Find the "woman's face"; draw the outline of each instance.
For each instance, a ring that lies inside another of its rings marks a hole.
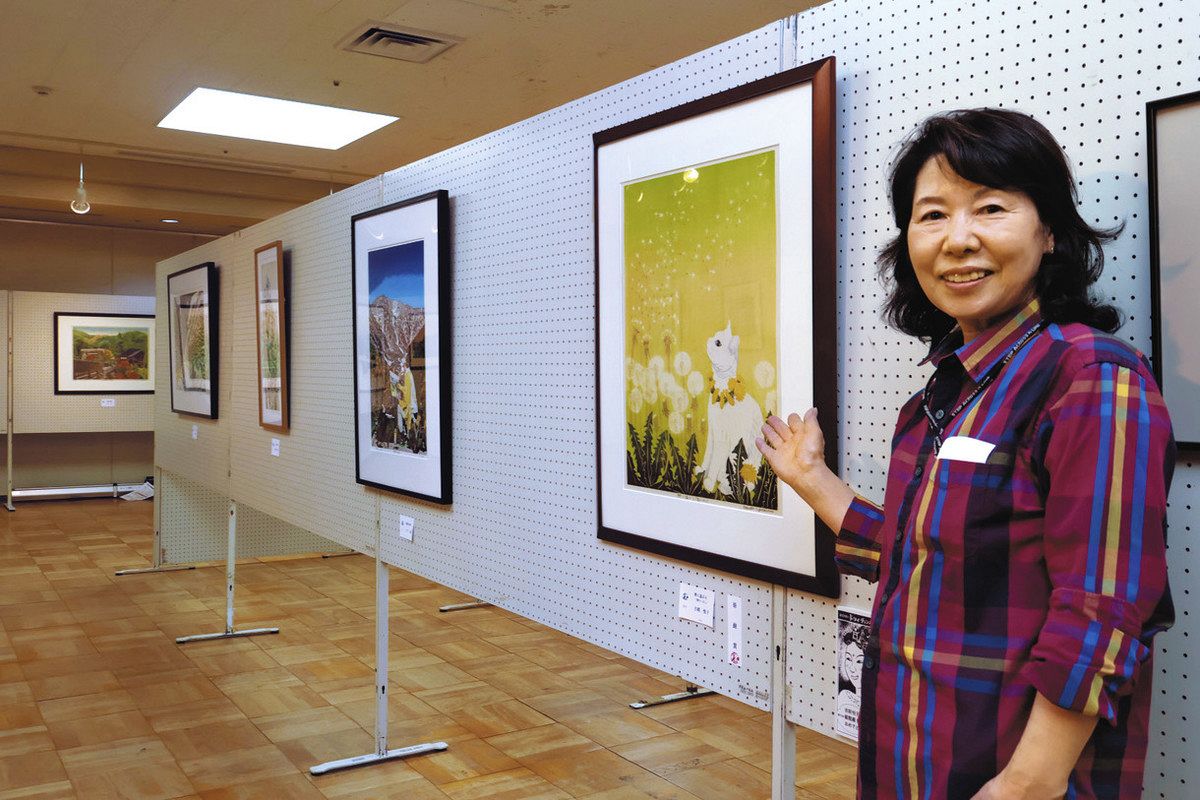
[[[864,655],[862,651],[857,648],[847,647],[843,647],[841,654],[841,670],[843,675],[853,683],[856,688],[860,687],[861,683],[863,659]]]
[[[918,281],[930,302],[958,322],[968,342],[995,320],[1029,301],[1035,295],[1035,280],[1042,256],[1053,250],[1053,236],[1040,219],[1034,202],[1024,193],[997,189],[968,181],[955,173],[941,155],[927,161],[916,177],[912,215],[907,230],[908,250]]]

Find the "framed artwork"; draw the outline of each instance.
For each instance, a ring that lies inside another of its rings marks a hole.
[[[152,394],[154,390],[154,315],[110,314],[82,314],[58,312],[54,315],[54,394]]]
[[[752,578],[836,597],[841,586],[833,559],[832,535],[817,536],[819,521],[792,490],[782,487],[754,444],[766,416],[818,407],[826,441],[837,442],[834,125],[834,61],[828,58],[595,134],[599,538]],[[836,471],[836,445],[826,453]]]
[[[217,397],[219,364],[218,319],[218,271],[214,263],[208,262],[167,275],[167,310],[169,340],[171,407],[174,412],[216,419],[218,411]]]
[[[258,406],[260,427],[285,434],[289,427],[286,292],[282,242],[276,241],[257,249],[254,254],[255,270],[258,383]]]
[[[1200,452],[1200,330],[1200,321],[1196,314],[1196,298],[1200,297],[1200,228],[1195,224],[1200,215],[1200,162],[1195,155],[1196,132],[1200,130],[1200,91],[1147,103],[1149,162],[1153,361],[1155,372],[1171,415],[1175,436],[1181,449]]]
[[[451,503],[450,348],[450,229],[448,192],[440,190],[352,217],[351,223],[353,300],[354,402],[356,421],[356,479],[359,483],[442,504]]]

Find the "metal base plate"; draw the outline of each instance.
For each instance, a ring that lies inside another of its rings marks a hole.
[[[142,568],[134,568],[119,570],[115,572],[115,576],[121,576],[139,574],[144,574],[175,571],[192,570],[196,568],[194,565],[170,565],[165,566]]]
[[[181,644],[191,642],[260,635],[269,634],[279,634],[279,628],[260,628],[235,631],[229,631],[217,633],[195,635],[176,638],[176,643]]]
[[[629,708],[638,709],[696,698],[714,694],[714,690],[697,688],[696,690],[691,690],[662,696],[657,699],[637,701],[629,704]]]
[[[491,607],[492,603],[485,601],[474,601],[465,603],[445,605],[439,608],[439,612],[448,612],[478,608]]]
[[[364,766],[426,753],[448,750],[448,744],[444,742],[432,742],[389,750],[383,754],[370,754],[344,759],[327,762],[310,768],[310,774],[315,775],[321,775],[334,771]]]

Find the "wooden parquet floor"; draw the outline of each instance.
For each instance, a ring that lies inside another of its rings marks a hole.
[[[445,739],[447,752],[313,778],[306,771],[313,764],[373,751],[373,561],[362,556],[260,560],[238,565],[237,628],[279,626],[280,635],[176,645],[173,637],[224,629],[223,568],[116,578],[113,570],[147,564],[152,545],[152,505],[110,500],[20,504],[16,513],[0,512],[0,800],[70,798],[268,800],[524,800],[566,798],[597,800],[729,800],[770,796],[770,718],[754,708],[716,696],[639,711],[627,708],[631,700],[680,690],[677,678],[500,609],[488,608],[438,614],[437,607],[469,598],[413,574],[391,571],[390,747]],[[797,798],[853,798],[855,751],[844,743],[801,729],[797,751]]]

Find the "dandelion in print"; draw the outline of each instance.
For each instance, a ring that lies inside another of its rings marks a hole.
[[[424,241],[416,241],[370,251],[368,256],[369,308],[369,345],[371,388],[371,426],[373,447],[419,454],[427,453],[424,283]]]
[[[778,510],[777,479],[753,443],[765,416],[776,407],[777,311],[776,153],[771,149],[627,184],[624,188],[626,459],[628,485],[708,500]]]

